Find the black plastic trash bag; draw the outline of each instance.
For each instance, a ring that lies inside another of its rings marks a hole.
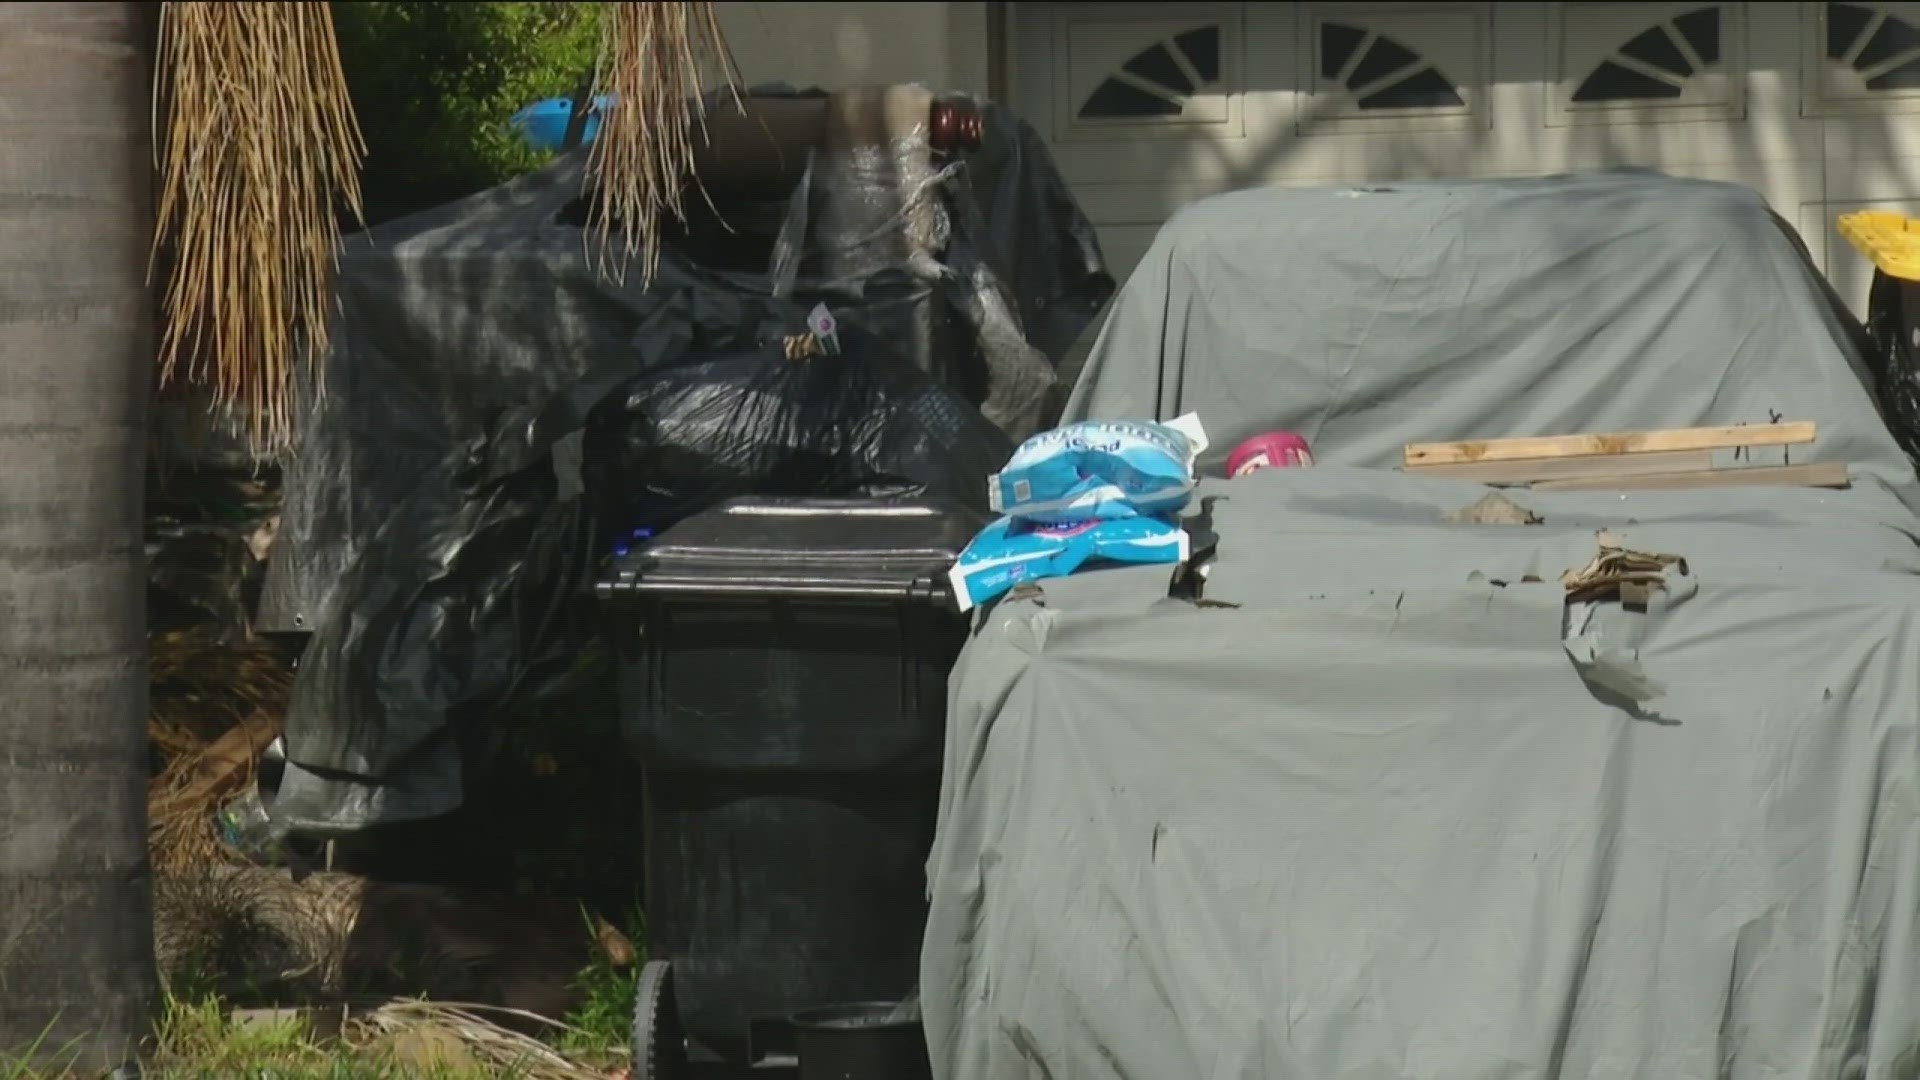
[[[262,590],[259,624],[265,632],[312,632],[288,719],[286,774],[268,812],[305,831],[339,835],[456,810],[508,724],[528,722],[587,639],[575,627],[591,564],[623,534],[733,494],[926,492],[976,503],[1008,450],[989,405],[1019,417],[1042,411],[1024,376],[1055,364],[1113,290],[1090,223],[1074,203],[1037,133],[1002,107],[986,106],[985,144],[937,192],[952,224],[942,257],[877,268],[857,281],[823,277],[819,256],[847,239],[814,233],[791,278],[773,279],[774,254],[795,198],[710,191],[667,229],[655,275],[602,276],[587,251],[584,153],[469,199],[346,239],[335,286],[340,311],[316,390],[303,399],[298,445],[288,464],[284,520]],[[838,320],[843,354],[789,370],[768,361],[822,302]]]
[[[318,835],[439,816],[459,809],[475,763],[488,761],[503,731],[496,719],[525,712],[565,691],[574,660],[589,648],[598,623],[588,591],[597,561],[634,528],[657,529],[732,496],[921,496],[984,509],[986,476],[1011,453],[1010,439],[964,400],[858,324],[841,322],[840,353],[789,362],[781,343],[703,353],[688,333],[659,333],[665,352],[638,373],[615,380],[606,364],[540,410],[511,411],[445,462],[454,492],[420,486],[367,541],[342,579],[301,661],[287,725],[288,766],[271,808],[277,826]],[[580,433],[582,496],[562,497],[555,448]],[[303,762],[342,762],[323,772]]]
[[[1920,284],[1903,281],[1876,270],[1870,292],[1866,331],[1872,346],[1866,352],[1873,370],[1875,395],[1885,422],[1904,450],[1920,463],[1920,338],[1915,337],[1920,325]]]
[[[792,361],[778,345],[728,351],[650,369],[618,386],[588,414],[583,445],[582,480],[602,518],[618,528],[660,528],[677,518],[739,495],[812,497],[924,496],[962,506],[986,509],[986,477],[1003,463],[1013,447],[1006,435],[952,391],[935,383],[903,356],[851,325],[840,333],[841,353]]]
[[[144,520],[149,630],[160,632],[192,630],[227,644],[243,642],[253,634],[253,612],[265,575],[265,556],[272,542],[279,501],[278,475],[273,469],[251,470],[197,466],[176,467],[149,469]]]

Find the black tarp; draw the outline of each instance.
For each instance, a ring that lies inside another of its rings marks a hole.
[[[582,494],[582,451],[590,411],[606,397],[635,400],[634,376],[750,357],[802,329],[813,306],[826,303],[843,326],[842,366],[903,413],[880,456],[951,449],[947,477],[973,473],[1021,430],[999,431],[978,422],[996,379],[1036,353],[1056,363],[1113,292],[1096,240],[1035,132],[1006,109],[984,106],[986,143],[949,174],[939,190],[952,230],[940,263],[884,267],[855,281],[819,281],[817,258],[802,262],[792,290],[776,289],[768,271],[774,240],[793,209],[788,204],[689,200],[689,226],[665,252],[649,288],[634,269],[619,281],[597,274],[582,225],[583,152],[501,187],[351,239],[341,261],[334,341],[286,471],[283,515],[259,615],[266,630],[310,632],[287,727],[288,768],[272,807],[278,823],[307,831],[338,832],[444,814],[460,805],[464,775],[498,743],[497,719],[524,710],[561,683],[591,630],[577,593],[612,537],[635,523]],[[603,413],[601,446],[638,437],[645,408],[620,424]],[[873,491],[958,484],[909,474]],[[601,492],[622,487],[598,460]]]
[[[1872,370],[1874,392],[1883,417],[1907,454],[1920,462],[1920,284],[1895,278],[1876,270],[1869,295],[1869,308],[1865,325],[1870,345],[1862,350]]]

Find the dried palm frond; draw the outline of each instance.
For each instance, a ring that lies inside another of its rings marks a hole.
[[[354,875],[322,872],[296,879],[288,870],[246,865],[209,863],[176,868],[156,868],[154,879],[156,957],[164,977],[209,980],[226,987],[251,987],[254,992],[278,988],[332,996],[344,990],[351,942],[373,883]]]
[[[216,862],[231,857],[222,844],[214,813],[245,791],[254,776],[260,752],[278,735],[293,681],[292,671],[274,649],[264,644],[222,645],[189,633],[159,634],[151,644],[148,740],[165,764],[149,782],[149,848],[156,869],[173,870]]]
[[[294,675],[286,659],[275,646],[263,641],[227,644],[198,631],[176,631],[152,635],[149,656],[150,696],[150,727],[172,730],[185,729],[181,736],[194,745],[205,744],[258,712],[279,715],[285,710]]]
[[[697,137],[705,141],[703,90],[711,76],[725,81],[739,106],[737,69],[726,43],[714,3],[622,2],[608,3],[594,93],[611,97],[589,155],[587,175],[593,198],[600,272],[617,278],[624,275],[626,261],[638,252],[642,261],[643,280],[650,281],[658,262],[661,229],[671,220],[683,220],[683,191],[688,181],[699,182],[692,169]]]
[[[160,360],[162,384],[181,378],[212,386],[216,406],[235,405],[246,419],[249,444],[256,449],[278,449],[290,438],[296,377],[326,346],[332,270],[337,251],[340,205],[361,217],[358,167],[365,150],[348,97],[327,2],[167,2],[163,6],[155,88],[156,153],[161,176],[153,260],[166,282]]]
[[[463,1003],[448,1003],[419,1000],[390,1001],[350,1019],[347,1032],[350,1043],[390,1043],[400,1037],[412,1036],[428,1045],[455,1045],[476,1065],[495,1072],[534,1080],[604,1080],[606,1073],[569,1060],[540,1039],[505,1026],[499,1019],[530,1023],[555,1036],[571,1030],[565,1025],[530,1012]]]
[[[149,850],[156,869],[171,870],[223,861],[234,857],[225,847],[214,815],[246,790],[255,777],[259,757],[281,730],[277,717],[260,712],[230,729],[219,738],[174,757],[165,769],[148,783]]]

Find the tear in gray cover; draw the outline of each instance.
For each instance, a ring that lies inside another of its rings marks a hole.
[[[1168,417],[1198,408],[1219,449],[1273,427],[1305,432],[1325,466],[1204,482],[1220,544],[1203,606],[1167,598],[1165,574],[1115,569],[1042,584],[1042,595],[986,611],[950,682],[949,741],[921,988],[925,1023],[942,1080],[1061,1077],[1360,1078],[1903,1078],[1920,1070],[1920,587],[1912,470],[1873,409],[1845,321],[1756,197],[1738,188],[1640,175],[1413,186],[1383,192],[1249,192],[1202,202],[1175,219],[1122,293],[1073,400],[1079,415]],[[1854,488],[1512,494],[1542,525],[1448,525],[1486,488],[1389,472],[1406,442],[1763,421],[1773,412],[1820,423],[1820,442],[1793,460],[1851,460]],[[1591,560],[1602,528],[1637,549],[1685,556],[1645,613],[1566,600],[1558,575]]]

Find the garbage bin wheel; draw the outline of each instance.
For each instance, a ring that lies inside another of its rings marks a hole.
[[[644,964],[638,980],[631,1043],[632,1061],[631,1080],[683,1080],[688,1071],[686,1046],[673,985],[671,964],[663,959]]]

